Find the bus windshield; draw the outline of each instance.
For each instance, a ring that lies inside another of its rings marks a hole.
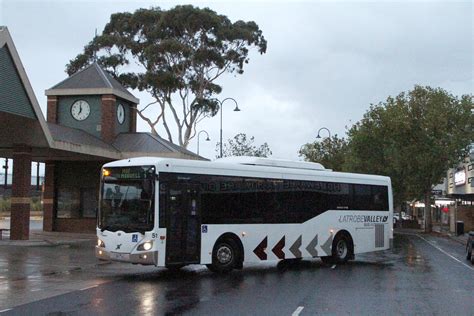
[[[120,230],[126,232],[144,232],[152,230],[154,226],[154,169],[150,167],[128,167],[126,168],[109,168],[103,169],[99,213],[99,220],[98,225],[101,230],[116,231]]]

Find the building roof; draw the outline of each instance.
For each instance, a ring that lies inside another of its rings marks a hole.
[[[6,95],[10,94],[17,97],[21,94],[22,98],[11,105],[4,102],[0,104],[0,121],[5,123],[0,131],[0,156],[5,157],[11,157],[13,147],[17,144],[23,144],[32,148],[32,158],[41,161],[67,159],[111,160],[128,158],[140,156],[155,156],[194,159],[205,159],[190,151],[169,142],[160,137],[147,133],[131,133],[119,134],[113,144],[109,144],[85,131],[56,124],[46,122],[12,39],[6,27],[0,26],[0,95]],[[140,102],[108,73],[94,63],[83,70],[73,75],[46,92],[47,95],[113,94],[134,103]],[[12,89],[12,83],[17,85]]]
[[[47,123],[50,131],[55,142],[59,142],[68,143],[72,145],[79,146],[86,146],[95,147],[99,149],[106,150],[111,152],[115,152],[116,154],[120,154],[118,150],[113,146],[90,134],[82,130],[69,127],[52,123]]]
[[[153,156],[174,156],[179,155],[183,158],[204,160],[204,158],[182,147],[172,143],[160,137],[161,136],[141,132],[143,133],[122,133],[117,136],[113,144],[116,149],[122,152],[124,157]]]
[[[89,94],[87,95],[104,94],[112,94],[136,104],[140,101],[132,95],[129,91],[106,71],[99,66],[96,62],[95,62],[67,78],[46,91],[45,95],[76,95],[80,94],[82,95]]]

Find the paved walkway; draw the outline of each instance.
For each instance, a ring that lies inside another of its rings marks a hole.
[[[460,243],[464,245],[466,245],[468,238],[468,232],[465,233],[465,234],[457,236],[456,234],[450,232],[447,228],[448,227],[437,226],[433,226],[433,232],[436,233],[447,236]]]
[[[0,246],[20,246],[22,247],[47,246],[70,245],[79,243],[90,242],[96,239],[96,234],[73,233],[53,232],[45,232],[41,230],[31,230],[30,233],[30,240],[9,240],[9,234],[4,232],[3,240],[0,240]]]

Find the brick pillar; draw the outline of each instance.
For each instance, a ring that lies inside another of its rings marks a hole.
[[[137,106],[136,104],[132,104],[130,107],[130,123],[129,132],[135,133],[136,131],[137,113]]]
[[[13,154],[13,178],[11,204],[11,229],[10,240],[25,240],[29,239],[30,206],[31,169],[31,148],[24,145],[14,145]]]
[[[45,179],[43,197],[43,231],[54,231],[54,206],[55,194],[54,196],[55,188],[55,166],[53,162],[45,162]]]
[[[114,141],[115,137],[116,107],[116,97],[113,95],[103,95],[101,99],[102,103],[101,129],[101,136],[104,141],[110,143]]]
[[[48,96],[47,99],[47,122],[53,123],[57,123],[57,113],[58,101],[58,97],[56,96]]]

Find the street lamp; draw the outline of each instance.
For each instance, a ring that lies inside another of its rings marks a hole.
[[[222,141],[223,143],[222,137],[223,133],[222,132],[222,106],[224,102],[228,100],[232,100],[235,104],[234,112],[235,110],[236,112],[240,111],[237,102],[235,99],[228,97],[230,98],[226,98],[221,101],[217,99],[220,105],[220,158],[222,158],[223,154],[223,146]]]
[[[210,141],[209,135],[207,131],[203,130],[202,130],[198,133],[197,142],[197,153],[199,156],[199,146],[200,134],[204,132],[205,134],[206,132],[207,138],[204,140],[206,141]]]
[[[331,138],[331,134],[329,129],[325,127],[323,127],[318,130],[318,134],[316,138],[319,139],[321,138],[320,133],[320,131],[324,129],[325,130],[328,132],[329,136],[329,138]]]

